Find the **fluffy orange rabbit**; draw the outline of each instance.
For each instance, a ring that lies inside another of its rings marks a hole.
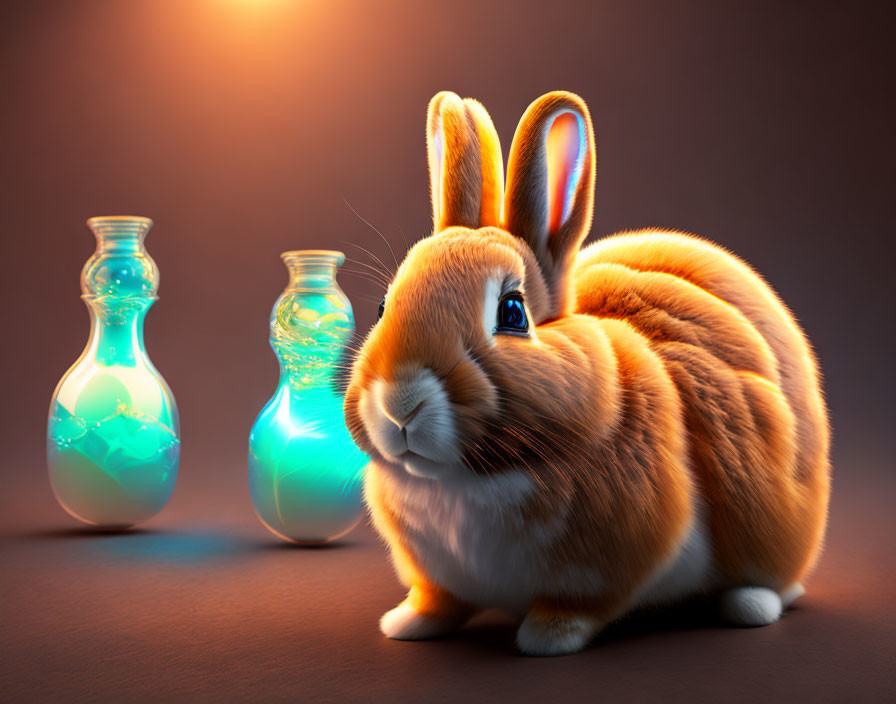
[[[579,651],[607,624],[630,610],[702,594],[719,596],[722,616],[733,625],[772,624],[803,590],[800,583],[819,553],[825,527],[829,489],[829,433],[819,374],[810,347],[790,313],[767,284],[743,262],[709,241],[670,231],[640,231],[609,237],[580,250],[591,220],[596,160],[589,110],[577,95],[558,91],[540,97],[525,112],[512,143],[505,193],[500,145],[493,124],[479,102],[440,92],[429,105],[427,134],[435,233],[413,246],[389,287],[377,322],[356,358],[344,410],[356,444],[371,455],[364,488],[375,526],[387,542],[408,597],[379,622],[384,635],[398,639],[430,639],[460,627],[479,609],[496,607],[520,616],[517,644],[527,654],[552,655]]]

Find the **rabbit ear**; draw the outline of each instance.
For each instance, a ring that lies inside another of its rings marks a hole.
[[[532,103],[524,114],[516,131],[510,151],[503,228],[526,241],[535,253],[552,295],[554,316],[566,313],[569,298],[567,290],[568,273],[575,256],[591,225],[594,195],[595,154],[593,128],[587,107],[579,96],[563,91],[557,91],[542,96]]]
[[[452,226],[475,228],[499,225],[503,194],[503,166],[499,140],[489,115],[480,103],[471,99],[462,100],[453,92],[440,92],[429,103],[427,127],[427,142],[433,209],[434,233]]]

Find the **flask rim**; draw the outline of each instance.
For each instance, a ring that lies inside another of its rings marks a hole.
[[[305,250],[291,250],[282,252],[280,257],[285,263],[294,262],[323,263],[333,263],[338,267],[345,261],[345,253],[335,250],[313,249]]]
[[[142,237],[152,228],[154,224],[152,219],[143,216],[123,215],[112,215],[108,216],[97,216],[89,218],[86,222],[87,226],[98,236],[115,235],[136,235]]]

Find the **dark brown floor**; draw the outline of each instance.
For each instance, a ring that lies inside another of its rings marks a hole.
[[[385,640],[376,629],[377,618],[403,596],[377,540],[365,525],[338,547],[311,550],[290,547],[269,536],[252,516],[246,496],[200,496],[200,483],[187,474],[168,508],[144,530],[124,535],[98,535],[76,528],[35,481],[22,488],[21,501],[4,501],[2,561],[0,701],[362,701],[475,701],[515,699],[630,701],[896,701],[896,610],[894,606],[893,481],[884,477],[871,488],[836,487],[827,551],[800,604],[775,626],[748,631],[719,628],[705,610],[689,609],[635,618],[614,627],[584,654],[554,659],[528,659],[514,653],[512,625],[497,614],[485,614],[457,636],[440,642],[402,643]],[[225,485],[243,471],[235,465],[222,470]]]

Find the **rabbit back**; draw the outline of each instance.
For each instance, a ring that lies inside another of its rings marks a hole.
[[[664,231],[639,231],[606,238],[580,251],[572,274],[577,312],[627,322],[662,360],[680,395],[689,459],[711,533],[717,571],[731,582],[745,582],[781,589],[796,581],[812,566],[822,542],[829,491],[828,423],[815,360],[808,342],[785,306],[758,274],[722,248],[694,236]]]

